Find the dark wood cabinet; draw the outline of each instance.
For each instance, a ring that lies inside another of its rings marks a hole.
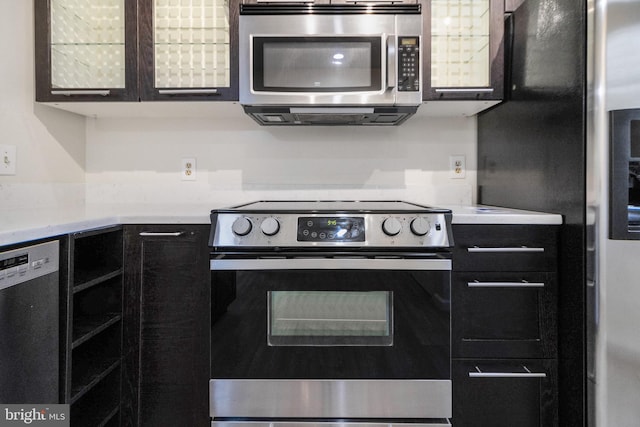
[[[557,270],[558,247],[558,227],[549,226],[503,225],[469,225],[457,224],[454,228],[454,271],[494,272],[506,271],[523,272],[553,272]]]
[[[152,0],[139,0],[139,38],[140,98],[145,101],[169,100],[196,101],[202,100],[211,101],[221,100],[238,101],[238,21],[240,0],[217,1],[207,0],[190,3],[194,6],[178,6],[166,1]]]
[[[137,225],[125,226],[126,284],[130,299],[137,302],[126,315],[132,319],[132,326],[127,331],[127,339],[134,343],[139,336],[139,353],[134,350],[128,355],[127,368],[133,381],[130,392],[140,397],[131,409],[138,414],[134,425],[147,426],[204,426],[209,424],[208,397],[210,339],[209,334],[211,312],[210,305],[210,277],[208,241],[209,225],[176,225]]]
[[[110,227],[71,234],[62,239],[62,251],[61,308],[61,402],[70,404],[72,426],[91,426],[120,425],[123,334],[123,233],[121,227]]]
[[[479,272],[455,272],[452,278],[452,298],[455,302],[452,308],[452,357],[528,357],[542,358],[555,357],[557,350],[557,277],[554,273],[508,272],[491,273]]]
[[[137,23],[138,9],[137,0],[119,0],[110,5],[103,2],[98,3],[87,0],[85,5],[75,1],[34,0],[35,36],[35,73],[36,101],[40,102],[97,101],[101,102],[116,101],[135,101],[139,100],[138,89],[138,36]]]
[[[557,266],[559,227],[550,225],[470,225],[454,224],[453,231],[455,246],[453,256],[452,289],[452,338],[454,413],[453,423],[457,426],[525,426],[550,427],[558,425],[557,371],[558,338],[557,313],[558,283]]]
[[[557,397],[557,368],[555,360],[543,359],[497,360],[477,359],[479,360],[455,360],[452,365],[453,389],[453,426],[461,427],[549,427],[558,425]]]
[[[477,101],[502,100],[504,96],[505,54],[505,0],[458,1],[446,0],[432,0],[423,4],[424,25],[423,30],[424,37],[430,37],[430,43],[425,43],[423,54],[423,97],[424,101],[437,100],[465,100]]]
[[[173,2],[158,0],[115,0],[111,3],[70,0],[34,0],[35,26],[36,102],[46,102],[190,100],[195,101],[238,100],[238,64],[237,43],[238,21],[238,0],[223,1]]]

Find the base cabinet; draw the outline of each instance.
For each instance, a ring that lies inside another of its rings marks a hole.
[[[550,225],[484,225],[454,224],[453,233],[455,244],[452,267],[452,338],[453,424],[457,427],[553,427],[559,425],[558,412],[557,363],[558,347],[557,296],[559,285],[557,269],[558,227]]]
[[[558,418],[556,390],[557,384],[557,370],[555,361],[549,360],[526,359],[514,360],[510,359],[494,360],[480,359],[478,360],[455,360],[452,365],[454,411],[453,416],[453,424],[458,427],[538,427],[558,425]]]
[[[132,388],[139,396],[137,422],[138,426],[206,426],[209,420],[208,410],[210,295],[210,274],[208,252],[209,225],[157,225],[149,226],[125,226],[125,251],[127,258],[126,283],[131,295],[138,303],[128,314],[138,326],[128,332],[129,339],[134,342],[139,337],[139,354],[134,350],[129,356],[128,368],[135,379]]]

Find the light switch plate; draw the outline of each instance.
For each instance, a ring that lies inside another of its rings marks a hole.
[[[0,175],[16,175],[16,146],[12,145],[0,145]]]

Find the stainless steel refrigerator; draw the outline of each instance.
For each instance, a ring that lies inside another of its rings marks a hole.
[[[640,0],[596,0],[589,3],[588,61],[589,71],[587,105],[587,249],[587,311],[588,401],[590,412],[590,425],[603,426],[634,426],[640,422],[640,286],[640,232],[638,214],[640,181],[637,174],[640,167],[640,50],[637,46],[640,39]]]
[[[616,164],[612,150],[619,150],[621,142],[612,141],[613,128],[619,126],[624,138],[629,138],[634,109],[640,109],[640,50],[636,47],[640,38],[640,0],[522,0],[507,2],[506,33],[507,54],[505,80],[506,96],[504,102],[478,116],[478,201],[485,204],[560,213],[564,219],[561,235],[559,301],[558,397],[560,426],[636,426],[640,417],[640,304],[640,242],[631,225],[630,188],[636,184],[629,164],[637,160],[632,152]],[[622,237],[612,235],[614,217],[621,218],[628,233]],[[614,125],[616,114],[624,119],[622,125]],[[617,177],[623,188],[611,189]],[[621,109],[628,113],[611,113]]]

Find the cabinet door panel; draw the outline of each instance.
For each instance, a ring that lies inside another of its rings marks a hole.
[[[36,101],[112,101],[137,100],[137,0],[110,0],[99,2],[88,0],[35,0]]]
[[[456,427],[551,427],[558,425],[555,387],[557,383],[555,362],[548,360],[524,360],[495,360],[491,361],[455,360],[453,364],[453,392],[454,396],[453,423]]]
[[[510,273],[454,273],[452,277],[452,353],[454,357],[515,357],[544,358],[555,357],[557,352],[557,342],[556,297],[557,293],[556,276],[550,273]]]
[[[168,0],[140,0],[141,87],[143,100],[237,100],[237,56],[238,0],[200,0],[196,2],[176,2]]]
[[[430,36],[430,48],[424,55],[425,82],[424,99],[429,100],[441,99],[446,100],[456,99],[477,100],[498,100],[503,98],[504,86],[503,80],[504,72],[504,0],[432,0],[425,9],[425,34]]]
[[[554,272],[557,267],[558,228],[554,226],[492,225],[462,225],[458,224],[453,226],[453,234],[455,245],[453,255],[453,271],[511,271]]]
[[[139,355],[138,380],[139,410],[138,421],[141,426],[173,425],[206,426],[209,420],[208,409],[210,297],[210,273],[208,261],[208,225],[182,226],[154,225],[127,227],[127,255],[134,258],[127,260],[135,267],[128,272],[134,277],[129,283],[139,288]]]

